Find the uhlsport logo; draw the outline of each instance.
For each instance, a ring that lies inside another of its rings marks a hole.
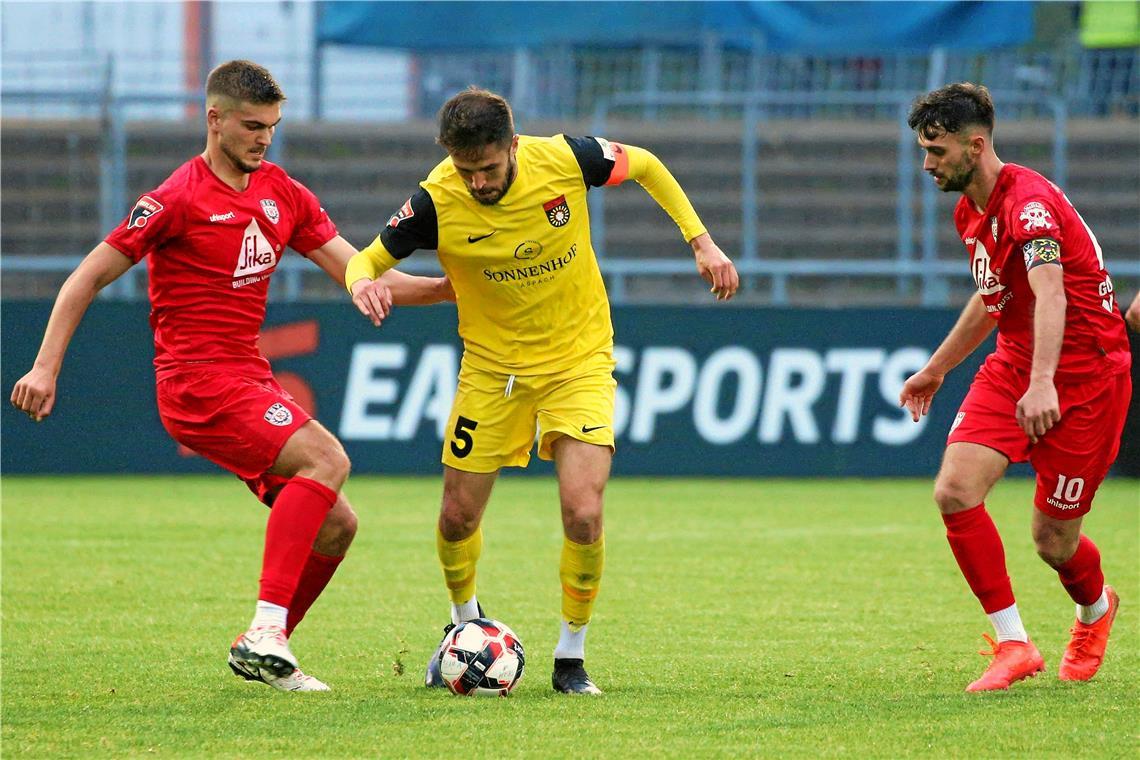
[[[289,425],[293,420],[293,416],[290,410],[279,402],[270,406],[264,415],[264,420],[275,426],[283,427]]]
[[[543,204],[543,208],[546,213],[549,223],[554,227],[559,228],[565,226],[570,219],[571,213],[565,195],[561,195]]]
[[[280,216],[278,207],[274,199],[262,199],[260,202],[261,206],[266,217],[270,222],[276,225],[279,221]]]
[[[148,195],[143,195],[137,201],[130,214],[127,229],[140,229],[146,226],[149,218],[159,213],[164,209],[163,205]]]

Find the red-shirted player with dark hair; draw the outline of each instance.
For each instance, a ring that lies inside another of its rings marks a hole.
[[[1062,680],[1090,680],[1100,666],[1119,601],[1113,587],[1105,585],[1098,548],[1081,530],[1082,520],[1117,453],[1130,396],[1130,356],[1124,322],[1114,300],[1113,289],[1097,239],[1061,190],[1036,172],[998,159],[992,144],[994,108],[987,88],[962,82],[937,89],[914,102],[908,121],[926,155],[924,165],[942,191],[963,193],[954,213],[957,229],[972,259],[971,267],[978,291],[926,366],[906,381],[899,397],[916,421],[926,413],[945,376],[983,342],[997,324],[997,347],[979,370],[949,432],[948,443],[934,491],[953,553],[966,580],[996,629],[998,641],[989,640],[994,658],[982,677],[968,686],[967,691],[997,690],[1044,670],[1044,660],[1022,626],[1007,572],[1002,543],[983,500],[1011,463],[1029,461],[1038,475],[1032,531],[1038,555],[1058,572],[1062,585],[1077,604],[1077,618],[1058,673]]]
[[[269,281],[287,245],[304,254],[340,285],[355,248],[342,238],[313,193],[264,158],[281,115],[283,94],[267,69],[240,59],[216,67],[207,80],[207,149],[180,167],[156,189],[141,196],[127,218],[83,260],[60,290],[33,369],[16,384],[10,401],[38,422],[51,413],[64,354],[77,325],[98,291],[147,256],[159,413],[173,439],[239,476],[270,509],[256,612],[250,627],[232,645],[228,662],[236,675],[289,691],[324,691],[329,687],[300,671],[287,639],[333,575],[356,533],[356,515],[340,491],[351,465],[339,441],[301,408],[275,380],[258,347],[258,335],[265,316]],[[447,280],[396,275],[378,295],[375,313],[384,317],[392,303],[431,303],[453,298]]]

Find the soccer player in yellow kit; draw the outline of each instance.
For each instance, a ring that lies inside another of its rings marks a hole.
[[[604,566],[603,497],[614,449],[613,332],[604,284],[590,240],[586,190],[633,179],[643,186],[676,223],[694,251],[697,269],[719,301],[731,298],[740,284],[734,265],[712,240],[677,182],[657,157],[644,149],[595,138],[517,136],[508,102],[491,92],[470,88],[451,98],[440,110],[438,140],[448,153],[369,246],[349,261],[345,283],[362,313],[379,318],[380,276],[417,249],[435,249],[455,292],[464,353],[443,449],[444,483],[436,546],[451,601],[451,626],[483,615],[476,597],[476,566],[482,547],[481,519],[500,468],[527,465],[538,429],[538,457],[556,462],[564,537],[559,571],[562,587],[561,634],[554,652],[553,689],[564,693],[600,694],[583,667],[585,638]],[[436,650],[424,678],[428,686],[442,686]]]

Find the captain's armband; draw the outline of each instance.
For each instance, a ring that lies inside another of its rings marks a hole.
[[[1061,265],[1061,250],[1060,245],[1056,240],[1049,238],[1038,238],[1025,243],[1022,248],[1025,265],[1027,271],[1041,265],[1048,264],[1054,264]]]

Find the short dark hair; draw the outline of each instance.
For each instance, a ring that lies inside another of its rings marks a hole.
[[[945,133],[957,134],[967,126],[982,126],[992,134],[994,123],[994,106],[988,88],[965,81],[944,86],[916,99],[911,108],[907,122],[909,127],[928,139],[934,139]]]
[[[503,145],[509,142],[514,134],[513,116],[510,106],[504,98],[490,91],[478,88],[472,85],[448,100],[439,111],[439,130],[437,142],[450,153],[466,155],[480,152],[490,144]]]
[[[270,105],[284,101],[286,97],[277,82],[266,68],[250,61],[239,59],[229,61],[218,66],[211,71],[207,79],[206,94],[208,101],[218,98],[226,98],[235,104],[244,102],[256,105]]]

